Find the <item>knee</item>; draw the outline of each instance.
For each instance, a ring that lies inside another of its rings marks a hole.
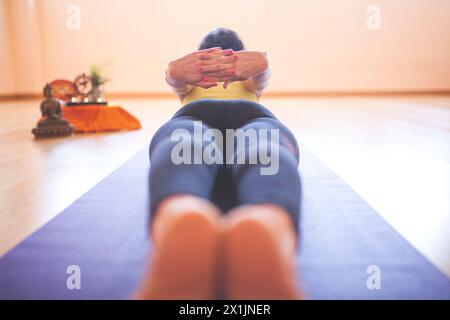
[[[281,145],[280,144],[278,160],[279,158],[279,165],[281,168],[285,168],[287,171],[296,172],[295,176],[298,176],[298,159],[296,155],[290,149],[283,145]]]
[[[152,167],[157,167],[159,163],[166,162],[171,159],[170,158],[171,150],[173,149],[174,145],[173,141],[171,141],[170,136],[168,136],[162,139],[159,139],[157,143],[152,143],[150,146],[150,150],[149,154],[150,160]]]
[[[298,166],[299,158],[299,149],[298,144],[294,135],[286,126],[277,119],[268,117],[264,117],[262,118],[254,119],[242,127],[243,130],[248,130],[267,131],[271,136],[275,131],[278,133],[277,136],[278,137],[276,142],[281,146],[285,147],[294,155]]]
[[[170,143],[166,141],[175,141],[183,138],[193,140],[195,136],[194,134],[196,129],[203,133],[203,132],[209,128],[206,124],[195,118],[184,116],[172,119],[159,128],[153,137],[150,143],[149,150],[150,158],[157,148],[162,149],[159,145],[165,145]]]
[[[281,144],[267,139],[259,139],[257,144],[249,144],[244,148],[237,148],[232,158],[232,164],[238,165],[236,170],[247,170],[253,166],[257,169],[259,169],[261,175],[276,175],[281,171],[294,173],[294,176],[297,175],[298,165],[298,159],[292,150]]]
[[[198,129],[198,133],[184,128],[176,128],[173,132],[158,140],[158,142],[151,145],[150,150],[150,161],[152,166],[167,163],[169,160],[172,165],[191,164],[219,164],[223,163],[223,156],[222,143],[218,144],[216,140],[220,139],[218,129],[211,129],[204,131],[208,127],[204,126]]]
[[[266,152],[259,153],[259,160],[262,165],[261,170],[261,175],[279,175],[283,173],[284,176],[290,176],[295,179],[298,175],[298,161],[295,155],[287,148],[283,145],[279,144],[272,144],[270,148],[270,152],[266,151]]]

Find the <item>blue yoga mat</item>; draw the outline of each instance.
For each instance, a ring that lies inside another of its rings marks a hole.
[[[146,268],[147,256],[152,249],[148,239],[147,229],[149,208],[148,163],[147,150],[143,150],[80,198],[68,208],[0,259],[0,299],[125,299],[133,293]],[[450,280],[418,252],[389,225],[362,199],[335,174],[303,147],[301,166],[304,193],[301,228],[301,248],[297,261],[298,271],[303,289],[311,299],[450,299]],[[69,276],[67,269],[71,265],[79,266],[81,273],[81,289],[68,290],[66,283]],[[367,282],[369,265],[378,267],[381,289],[368,289]]]

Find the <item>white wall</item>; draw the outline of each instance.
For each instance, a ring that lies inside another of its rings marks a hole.
[[[42,19],[37,6],[38,1],[34,0],[9,0],[9,17],[10,35],[12,46],[13,68],[15,83],[15,93],[22,94],[20,93],[41,92],[44,85],[45,77],[44,73],[46,71],[42,54],[45,48],[41,34],[41,29],[45,28],[45,20]]]
[[[450,0],[442,0],[233,0],[223,1],[179,0],[0,0],[2,4],[13,3],[12,26],[20,30],[12,35],[15,45],[15,89],[20,92],[37,92],[46,81],[58,78],[72,78],[77,74],[88,69],[91,64],[109,64],[109,75],[114,81],[108,85],[109,92],[159,92],[168,90],[163,80],[163,72],[169,60],[195,49],[204,33],[217,26],[231,27],[240,33],[249,48],[269,51],[275,72],[271,87],[272,91],[373,91],[450,90]],[[382,28],[376,32],[366,28],[366,8],[373,3],[378,4],[382,11]],[[67,7],[72,4],[78,4],[82,11],[81,30],[73,31],[66,29]],[[28,23],[23,24],[25,5],[34,4],[35,16]],[[0,92],[10,91],[11,84],[1,79]],[[0,66],[5,65],[7,48],[2,45]],[[23,43],[31,43],[34,48],[23,48]],[[39,16],[39,27],[34,23]]]
[[[7,6],[6,1],[2,0],[0,2],[0,94],[7,94],[15,91],[14,82],[15,84],[12,59],[12,53],[11,34],[7,12],[10,10]]]

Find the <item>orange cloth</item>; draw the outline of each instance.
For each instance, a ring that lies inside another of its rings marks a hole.
[[[126,129],[131,130],[136,129],[140,129],[141,127],[140,121],[122,108],[118,106],[109,106],[87,105],[82,106],[68,107],[63,108],[64,112],[64,116],[71,124],[75,126],[75,131],[79,133],[84,132],[91,132],[110,131]]]

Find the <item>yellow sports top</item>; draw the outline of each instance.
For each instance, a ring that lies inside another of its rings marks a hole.
[[[223,87],[223,83],[218,83],[217,86],[206,89],[200,87],[196,87],[185,96],[182,101],[183,105],[185,105],[194,101],[202,99],[226,99],[224,100],[239,99],[246,100],[254,102],[258,102],[258,98],[255,92],[248,90],[241,81],[237,81],[229,84],[225,90]]]

